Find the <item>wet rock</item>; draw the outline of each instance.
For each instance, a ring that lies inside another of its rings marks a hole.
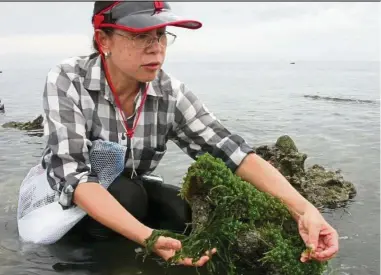
[[[264,251],[263,244],[263,238],[257,230],[252,229],[241,233],[237,236],[237,240],[236,249],[239,256],[240,254],[240,264],[242,268],[249,269],[254,269],[258,273],[264,273],[264,270],[261,270],[261,266],[259,262],[251,260],[254,259],[260,259]]]
[[[289,136],[285,135],[280,137],[279,137],[275,144],[275,146],[281,150],[281,151],[286,152],[290,152],[290,153],[295,151],[297,152],[298,150],[294,142]]]
[[[341,174],[340,175],[340,170],[334,171],[328,171],[323,167],[316,164],[311,167],[307,169],[306,174],[304,178],[299,178],[299,182],[294,180],[296,182],[303,187],[303,193],[308,194],[308,198],[313,204],[318,206],[335,207],[342,205],[346,205],[344,204],[351,199],[356,196],[357,192],[355,186],[350,182],[345,180]]]
[[[31,121],[25,122],[15,122],[13,121],[5,123],[1,126],[4,128],[15,128],[21,130],[31,131],[38,130],[42,130],[43,128],[43,124],[42,126],[43,120],[43,116],[41,115],[40,114],[37,118]]]
[[[207,223],[209,215],[211,211],[211,207],[210,207],[209,203],[205,202],[205,200],[200,196],[193,196],[191,200],[191,205],[190,203],[192,214],[192,223],[196,226],[201,228],[203,226]]]
[[[254,148],[256,153],[266,160],[279,170],[296,189],[308,200],[317,207],[334,207],[343,205],[355,196],[357,192],[354,184],[344,179],[340,170],[335,171],[327,170],[323,167],[316,164],[306,169],[305,164],[307,157],[305,153],[300,153],[290,136],[285,135],[278,138],[274,145],[265,145]]]

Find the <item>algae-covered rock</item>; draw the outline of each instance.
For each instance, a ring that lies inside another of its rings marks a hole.
[[[279,170],[296,189],[308,200],[317,207],[334,207],[344,204],[356,195],[356,190],[354,185],[350,182],[344,179],[339,170],[335,171],[329,171],[318,165],[314,165],[306,169],[304,164],[308,156],[304,153],[299,152],[294,142],[289,136],[285,135],[278,138],[274,145],[265,145],[254,148],[256,153],[266,160]]]
[[[306,249],[305,245],[299,234],[296,223],[283,203],[266,193],[260,191],[234,174],[220,159],[215,158],[208,154],[203,154],[188,169],[180,194],[184,199],[188,201],[193,211],[192,230],[188,236],[181,235],[161,230],[155,230],[151,237],[146,240],[148,255],[157,239],[160,235],[176,237],[182,241],[182,250],[173,257],[170,262],[175,262],[183,257],[190,257],[197,260],[208,250],[216,248],[217,252],[206,265],[210,274],[241,274],[249,269],[249,274],[284,275],[319,275],[323,273],[327,264],[314,261],[307,263],[300,262],[301,253]]]
[[[285,135],[280,137],[279,137],[275,144],[275,146],[281,150],[281,151],[285,152],[289,152],[298,151],[298,150],[294,142],[289,136]]]
[[[299,179],[300,185],[303,186],[303,193],[307,194],[307,199],[312,203],[317,206],[335,207],[338,206],[343,205],[357,194],[355,187],[351,182],[344,180],[343,176],[340,174],[340,170],[332,171],[327,170],[323,167],[319,165],[315,164],[307,169],[305,176]]]
[[[1,126],[4,128],[16,128],[16,129],[28,131],[33,135],[41,136],[42,135],[43,125],[43,116],[41,115],[40,114],[37,118],[31,121],[25,122],[17,122],[13,121],[5,123]]]

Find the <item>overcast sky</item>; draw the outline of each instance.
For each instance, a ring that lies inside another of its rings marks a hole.
[[[202,21],[204,25],[198,30],[170,29],[178,34],[178,41],[168,49],[168,59],[177,60],[285,60],[379,60],[380,36],[380,3],[259,3],[253,2],[229,3],[171,2],[174,11],[186,17]],[[43,56],[52,56],[63,57],[89,53],[91,49],[92,26],[90,20],[93,6],[93,2],[35,3],[0,3],[0,59],[6,62],[16,55],[21,56],[25,54],[32,57]]]

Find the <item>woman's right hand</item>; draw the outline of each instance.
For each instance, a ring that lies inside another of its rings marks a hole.
[[[180,250],[182,245],[180,241],[169,237],[166,237],[160,236],[157,240],[155,244],[154,249],[155,253],[161,257],[166,261],[175,255],[176,251]],[[191,258],[186,258],[178,262],[179,265],[191,266],[195,266],[199,267],[204,265],[216,251],[216,249],[214,249],[210,252],[206,252],[206,254],[200,258],[197,262],[193,263],[193,259]]]

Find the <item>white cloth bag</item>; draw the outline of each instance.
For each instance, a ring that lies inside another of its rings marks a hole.
[[[54,243],[60,239],[83,218],[87,214],[80,208],[75,206],[65,210],[58,202],[58,195],[51,187],[47,179],[47,172],[40,163],[32,168],[22,182],[20,187],[17,214],[17,221],[20,240],[24,242],[29,242],[37,244],[50,244]],[[110,184],[122,173],[125,167],[125,156],[127,148],[117,143],[99,140],[93,142],[90,152],[90,159],[92,170],[96,172],[101,185],[107,189]]]
[[[39,164],[31,169],[27,176],[23,181],[20,188],[20,195],[18,205],[18,229],[20,239],[24,242],[29,242],[39,244],[51,244],[57,241],[61,238],[77,223],[86,215],[85,211],[77,207],[70,208],[65,211],[59,204],[54,192],[51,188],[47,179],[46,171]],[[33,205],[42,205],[39,207],[33,207]]]

